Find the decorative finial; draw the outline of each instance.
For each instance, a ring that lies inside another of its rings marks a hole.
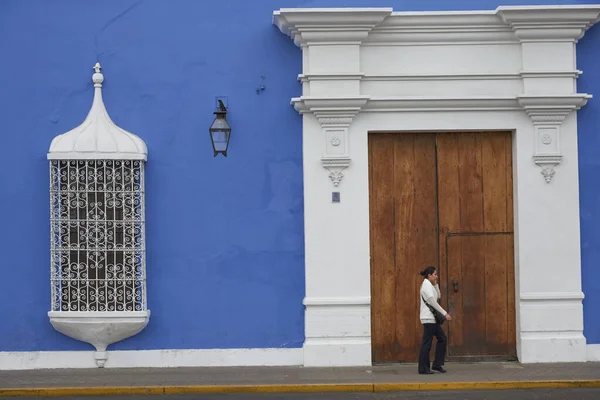
[[[97,87],[101,87],[102,86],[103,78],[104,80],[103,74],[100,73],[101,68],[102,68],[99,62],[97,62],[93,68],[94,68],[95,72],[93,75],[92,79],[95,85],[93,86]]]

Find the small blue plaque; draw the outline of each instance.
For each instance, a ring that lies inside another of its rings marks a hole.
[[[335,203],[340,203],[340,192],[332,192],[332,202]]]

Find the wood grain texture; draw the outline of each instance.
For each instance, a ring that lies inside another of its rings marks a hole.
[[[369,183],[371,230],[372,341],[374,362],[414,362],[417,358],[423,328],[419,320],[419,290],[422,279],[417,273],[428,265],[437,266],[440,277],[441,303],[453,316],[453,321],[444,325],[449,337],[449,356],[461,358],[512,358],[515,354],[514,250],[512,196],[512,136],[510,132],[459,133],[378,133],[369,135]]]
[[[369,194],[370,202],[370,224],[375,228],[370,230],[371,276],[371,307],[373,360],[391,360],[394,353],[395,333],[396,298],[396,286],[394,280],[389,278],[395,276],[395,257],[394,252],[396,236],[394,194],[390,188],[394,178],[394,135],[381,135],[376,137],[369,136],[369,158],[374,161],[370,162],[369,174],[370,190]]]
[[[448,225],[450,236],[446,235],[448,245],[446,249],[440,247],[440,258],[447,260],[449,291],[449,307],[454,319],[449,325],[449,357],[497,357],[509,359],[515,356],[515,329],[514,276],[512,189],[512,137],[510,132],[485,132],[481,133],[451,133],[438,135],[438,202],[447,201],[447,207],[440,207],[440,226]],[[441,168],[441,160],[457,160],[454,164],[445,163],[448,168]],[[459,282],[459,291],[455,292],[450,288],[453,281]],[[451,191],[453,186],[459,195]]]
[[[399,352],[395,357],[398,361],[414,361],[414,354],[418,353],[422,336],[420,320],[420,301],[419,292],[422,279],[419,272],[429,265],[437,265],[437,257],[436,216],[434,212],[436,205],[435,135],[422,134],[403,135],[396,141],[395,152],[395,159],[396,227],[397,236],[396,245],[396,285],[397,297],[396,334]]]

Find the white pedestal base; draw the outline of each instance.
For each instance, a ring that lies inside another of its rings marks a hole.
[[[370,299],[366,297],[342,297],[340,298],[307,298],[304,302],[306,306],[306,339],[303,347],[304,351],[304,366],[311,367],[358,366],[371,366],[370,313]]]
[[[518,336],[520,347],[519,361],[523,363],[574,362],[583,362],[587,361],[586,339],[583,334],[583,310],[582,301],[584,297],[583,292],[549,292],[539,293],[533,292],[521,294],[519,311],[521,316]]]
[[[313,340],[307,339],[304,345],[304,367],[333,367],[342,366],[346,367],[353,366],[371,366],[371,342],[367,339],[353,339],[345,340],[340,338],[329,340]]]
[[[548,363],[571,362],[585,362],[588,360],[586,342],[585,337],[581,334],[567,334],[559,332],[545,332],[543,335],[539,334],[529,334],[523,333],[521,337],[521,353],[519,360],[522,364],[533,363]]]

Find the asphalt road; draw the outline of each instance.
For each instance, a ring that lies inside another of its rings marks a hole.
[[[509,400],[515,398],[521,400],[600,400],[600,389],[526,389],[524,390],[490,390],[411,392],[381,393],[316,393],[294,394],[230,394],[208,395],[137,395],[55,397],[0,397],[0,400],[52,399],[57,400],[183,400],[323,400],[457,400]]]

